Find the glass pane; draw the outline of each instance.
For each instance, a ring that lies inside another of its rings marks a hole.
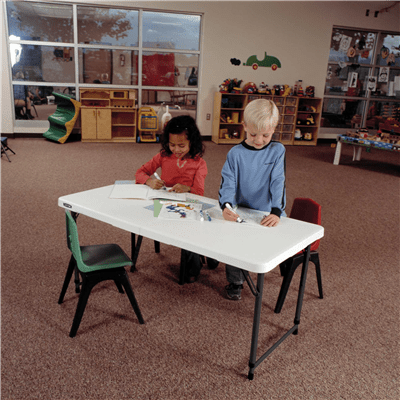
[[[400,121],[400,103],[386,101],[380,100],[382,101],[372,101],[368,110],[366,123],[366,127],[370,129],[380,129],[384,131],[389,131],[389,132],[397,126],[398,131],[400,132],[400,128],[397,121]],[[390,125],[390,120],[386,121],[389,117],[393,123]]]
[[[56,82],[62,80],[63,82],[74,83],[75,81],[74,53],[74,49],[69,47],[59,47],[19,44],[12,43],[10,46],[13,80],[17,80],[47,82]]]
[[[90,7],[78,6],[77,10],[78,20],[78,39],[79,43],[92,44],[98,44],[118,46],[138,46],[138,11],[96,7]]]
[[[360,127],[362,119],[363,110],[365,106],[365,101],[359,100],[351,100],[336,98],[325,98],[323,104],[323,109],[321,123],[321,127],[353,128]]]
[[[400,69],[392,69],[386,66],[382,66],[384,67],[376,68],[375,71],[374,76],[370,78],[370,88],[372,97],[395,97],[400,99]]]
[[[329,62],[347,62],[363,64],[370,64],[373,62],[372,58],[374,45],[376,40],[376,35],[377,34],[365,31],[358,31],[334,27],[332,32],[331,45],[329,57]]]
[[[9,34],[10,39],[17,40],[32,40],[41,41],[62,42],[73,43],[73,30],[72,7],[71,5],[52,4],[35,2],[15,1],[7,1],[7,15]]]
[[[66,87],[56,86],[58,87],[41,86],[13,85],[13,89],[15,113],[15,118],[18,120],[48,120],[48,117],[56,111],[55,96],[52,95],[53,92],[69,94],[75,97],[75,87]]]
[[[199,59],[198,55],[177,53],[163,53],[143,52],[142,83],[145,86],[152,86],[197,87],[198,81],[198,63]]]
[[[142,106],[149,106],[154,109],[158,117],[159,125],[159,130],[162,116],[166,111],[166,105],[168,105],[170,114],[174,117],[180,115],[189,115],[196,119],[197,92],[181,91],[150,90],[149,90],[142,90]]]
[[[200,16],[154,12],[143,12],[143,47],[156,48],[194,50],[199,51],[200,27]]]
[[[376,65],[392,66],[400,66],[400,45],[399,47],[400,39],[400,35],[382,34],[381,35],[378,45],[378,53]]]
[[[329,64],[327,74],[325,88],[325,94],[334,95],[362,97],[365,96],[370,68],[350,65],[342,68],[337,64]]]
[[[119,50],[99,49],[79,49],[79,83],[111,84],[132,85],[137,85],[138,81],[138,51]]]

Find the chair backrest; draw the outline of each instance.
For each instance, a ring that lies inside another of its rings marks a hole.
[[[77,227],[76,222],[72,216],[70,211],[65,210],[66,214],[66,229],[67,243],[68,247],[72,253],[77,263],[78,269],[87,273],[88,269],[84,262],[83,262],[81,250],[79,242],[78,231]]]
[[[313,200],[309,198],[295,198],[292,207],[290,214],[290,218],[291,218],[315,224],[321,225],[321,206]],[[321,240],[316,240],[311,246],[311,251],[315,251],[319,246]]]

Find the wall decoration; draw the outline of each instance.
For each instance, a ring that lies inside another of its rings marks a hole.
[[[380,67],[379,72],[378,82],[388,82],[389,74],[390,67]]]
[[[369,76],[367,82],[367,90],[374,91],[376,91],[377,79],[377,77],[373,76]]]
[[[265,54],[264,59],[260,61],[258,60],[256,55],[253,55],[249,57],[245,63],[242,64],[245,66],[250,66],[254,69],[252,70],[256,70],[260,67],[270,67],[274,71],[278,69],[276,68],[281,68],[281,63],[278,58],[277,58],[273,56],[268,56],[266,51]]]
[[[241,65],[241,60],[235,58],[231,58],[230,60],[231,64],[237,66]]]

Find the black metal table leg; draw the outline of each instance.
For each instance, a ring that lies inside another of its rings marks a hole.
[[[286,339],[292,334],[297,334],[300,321],[301,312],[306,282],[309,258],[310,258],[310,246],[308,246],[304,254],[303,264],[299,290],[294,322],[294,325],[257,360],[257,352],[258,338],[260,323],[261,308],[262,302],[263,288],[264,274],[258,274],[257,281],[257,288],[251,288],[251,279],[249,276],[248,272],[243,271],[246,279],[255,298],[255,303],[251,347],[250,354],[248,379],[253,381],[255,368],[267,357]]]
[[[310,258],[310,247],[309,245],[304,253],[303,264],[300,282],[296,312],[295,316],[294,323],[297,328],[293,333],[293,334],[297,334],[298,332],[298,325],[300,324],[300,320],[301,312],[302,307],[307,275],[309,258]]]
[[[252,337],[250,354],[249,367],[248,379],[251,380],[254,378],[254,372],[256,365],[258,338],[259,331],[261,310],[262,302],[263,289],[264,279],[264,274],[258,274],[257,281],[257,294],[255,294],[255,302],[253,324]]]

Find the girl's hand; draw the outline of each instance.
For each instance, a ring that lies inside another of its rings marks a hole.
[[[165,185],[164,181],[152,178],[150,178],[146,181],[146,185],[147,185],[153,189],[157,189],[156,190],[160,189],[165,186]]]
[[[176,184],[169,190],[170,192],[183,193],[190,192],[191,187],[181,184]]]
[[[273,214],[269,214],[268,216],[265,216],[261,222],[261,225],[268,227],[274,227],[278,225],[280,221],[280,218],[277,216]]]
[[[239,216],[239,215],[234,212],[230,210],[228,209],[230,208],[225,207],[223,210],[223,216],[225,220],[232,221],[236,222],[236,221]]]

